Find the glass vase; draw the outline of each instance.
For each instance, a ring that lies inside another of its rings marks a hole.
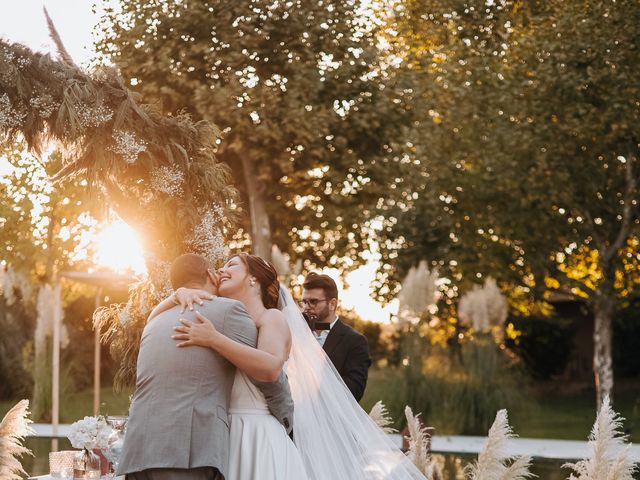
[[[101,475],[101,465],[99,456],[85,448],[85,449],[75,454],[73,465],[73,479],[100,479]]]
[[[106,478],[115,478],[115,474],[122,451],[125,436],[128,417],[124,416],[107,416],[107,423],[112,427],[112,432],[108,439],[108,445],[104,453],[110,464],[109,473]]]

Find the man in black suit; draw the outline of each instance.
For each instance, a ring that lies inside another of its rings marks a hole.
[[[300,304],[307,316],[316,317],[314,334],[345,383],[357,401],[361,399],[364,393],[368,376],[368,369],[371,363],[367,341],[364,336],[340,320],[336,313],[338,301],[338,291],[335,281],[328,276],[311,272],[306,278],[303,284],[303,292]]]

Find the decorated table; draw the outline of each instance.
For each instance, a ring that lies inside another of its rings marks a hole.
[[[49,453],[49,474],[29,477],[31,479],[41,479],[72,480],[83,479],[124,480],[124,476],[116,476],[115,472],[122,449],[126,429],[127,417],[123,416],[111,416],[105,417],[99,416],[97,417],[85,417],[71,425],[67,436],[75,450],[53,451]]]

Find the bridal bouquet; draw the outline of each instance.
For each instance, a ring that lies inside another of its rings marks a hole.
[[[90,450],[102,450],[107,448],[108,439],[111,433],[111,429],[102,416],[95,417],[91,416],[85,416],[84,419],[77,421],[71,425],[68,437],[71,443],[74,448]]]

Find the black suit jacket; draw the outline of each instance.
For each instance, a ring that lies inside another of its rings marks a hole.
[[[355,398],[358,402],[362,398],[366,386],[368,375],[368,369],[371,363],[367,341],[364,336],[338,319],[329,333],[324,343],[323,348]]]

